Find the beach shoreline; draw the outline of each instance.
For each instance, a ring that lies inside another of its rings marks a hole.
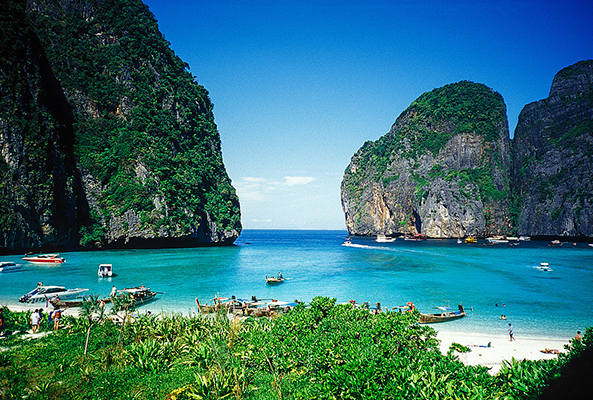
[[[483,334],[472,332],[457,332],[445,330],[439,330],[433,326],[437,332],[437,339],[441,340],[440,349],[442,354],[446,354],[453,342],[469,347],[471,351],[467,353],[455,353],[465,365],[482,366],[488,367],[493,375],[499,373],[504,361],[519,360],[545,360],[555,358],[559,355],[554,353],[556,349],[559,353],[566,353],[565,347],[572,338],[528,337],[515,336],[515,341],[510,341],[508,335],[494,334]],[[547,349],[551,349],[553,353],[543,353]]]
[[[452,342],[469,347],[471,351],[467,353],[455,353],[465,365],[480,365],[490,368],[490,374],[499,373],[504,361],[518,360],[543,360],[556,358],[558,354],[541,352],[547,349],[556,350],[560,353],[566,353],[564,347],[573,338],[547,337],[543,336],[535,337],[525,337],[515,335],[516,340],[511,342],[508,335],[455,331],[435,325],[430,325],[437,333],[436,338],[441,341],[440,348],[442,354],[447,354]],[[1,307],[6,307],[12,311],[30,311],[40,308],[48,314],[53,308],[50,304],[47,308],[45,303],[29,304],[11,304],[0,304]],[[77,316],[78,308],[63,309],[63,314]],[[180,314],[189,316],[189,313],[180,312]],[[154,313],[158,310],[149,310]],[[141,311],[145,310],[144,306]]]

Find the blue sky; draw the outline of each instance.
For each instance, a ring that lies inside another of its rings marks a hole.
[[[547,97],[553,77],[562,68],[593,57],[593,1],[425,1],[421,0],[391,1],[284,1],[280,0],[200,1],[144,0],[158,21],[160,29],[177,55],[190,65],[190,71],[209,92],[214,105],[215,121],[221,136],[224,163],[240,198],[243,226],[247,229],[346,229],[340,201],[340,182],[352,155],[368,140],[375,140],[388,132],[398,116],[422,93],[447,84],[465,80],[483,83],[501,94],[505,99],[511,135],[524,105]]]

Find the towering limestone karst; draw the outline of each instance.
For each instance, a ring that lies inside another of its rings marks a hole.
[[[449,238],[476,235],[480,236],[507,233],[511,225],[511,216],[509,211],[510,177],[510,144],[505,103],[500,95],[482,84],[463,81],[439,88],[421,95],[397,118],[389,133],[374,142],[367,142],[353,157],[345,172],[341,186],[341,195],[348,233],[355,235],[410,235],[419,233],[438,238]]]
[[[60,0],[50,1],[2,0],[0,21],[0,252],[19,252],[28,250],[106,247],[181,246],[232,244],[241,231],[239,202],[223,164],[220,141],[208,93],[188,71],[188,65],[177,57],[159,31],[157,21],[140,0]]]
[[[554,78],[548,98],[526,105],[520,113],[514,137],[513,175],[514,193],[518,206],[517,233],[533,236],[593,236],[593,60],[579,62],[558,72]]]

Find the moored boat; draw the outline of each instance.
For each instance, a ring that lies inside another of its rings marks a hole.
[[[98,276],[101,277],[109,277],[113,276],[113,269],[112,264],[100,264],[98,271]]]
[[[433,307],[442,311],[439,313],[434,313],[430,314],[420,313],[419,323],[423,324],[432,323],[444,322],[453,320],[465,317],[466,315],[465,311],[462,305],[458,305],[458,310],[448,307]]]
[[[509,243],[509,240],[504,238],[505,237],[491,237],[487,238],[487,240],[489,243],[496,244],[504,244]]]
[[[27,303],[31,303],[47,301],[55,297],[61,300],[66,299],[81,297],[82,294],[90,289],[83,289],[79,288],[71,289],[67,289],[62,286],[47,286],[39,284],[36,288],[24,295],[19,300],[19,302]]]
[[[118,294],[129,295],[133,301],[135,305],[142,305],[147,303],[153,300],[156,296],[157,292],[152,291],[148,288],[144,286],[138,286],[140,287],[126,288],[117,291]]]
[[[404,237],[404,240],[409,241],[420,241],[427,240],[428,238],[428,236],[424,234],[418,233],[415,234],[410,236],[408,236]]]
[[[21,258],[25,261],[35,264],[61,264],[65,262],[64,258],[59,256],[59,254],[40,254],[35,256],[34,255],[28,256]]]
[[[477,238],[473,236],[469,236],[465,238],[465,243],[477,243]]]
[[[10,272],[19,270],[22,266],[22,264],[17,264],[13,262],[0,262],[0,272]]]
[[[81,307],[85,300],[87,299],[85,298],[78,300],[61,300],[54,298],[49,300],[49,301],[55,309],[56,308],[64,308]],[[111,302],[111,298],[105,298],[107,299],[102,299],[96,300],[100,303],[106,304]]]

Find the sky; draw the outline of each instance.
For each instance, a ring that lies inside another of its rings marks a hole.
[[[593,59],[593,1],[578,1],[432,0],[351,1],[213,0],[144,0],[158,21],[160,30],[176,54],[190,66],[190,71],[207,90],[214,105],[214,116],[221,138],[224,164],[240,199],[243,228],[248,229],[346,229],[340,198],[340,183],[352,156],[368,140],[374,141],[387,133],[398,116],[423,93],[448,84],[466,80],[484,84],[502,95],[506,104],[511,136],[515,129],[520,111],[527,104],[547,97],[554,75],[563,68],[582,60]]]

